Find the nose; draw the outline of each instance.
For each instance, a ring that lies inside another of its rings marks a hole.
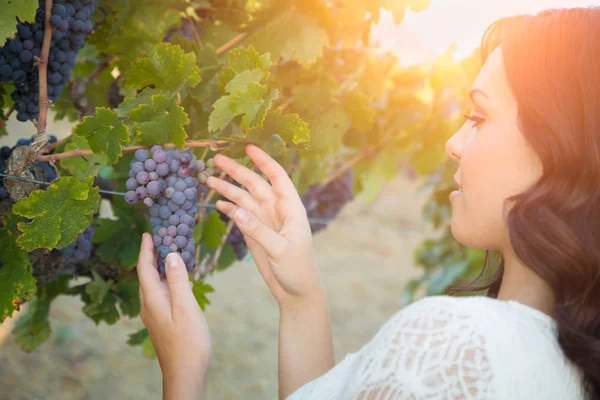
[[[450,158],[457,162],[460,161],[462,149],[463,145],[461,136],[461,132],[463,128],[461,127],[446,143],[445,148],[446,152]]]

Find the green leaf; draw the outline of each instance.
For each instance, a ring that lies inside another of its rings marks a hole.
[[[292,10],[285,12],[267,24],[260,30],[249,40],[252,45],[256,47],[257,51],[262,53],[269,52],[275,61],[282,57],[285,61],[295,60],[304,65],[308,65],[322,56],[324,47],[329,46],[329,37],[325,28],[322,26],[313,18]]]
[[[311,137],[311,147],[314,152],[318,154],[326,154],[338,152],[341,146],[343,136],[350,128],[352,124],[352,118],[340,107],[333,107],[309,122]]]
[[[101,278],[95,270],[92,270],[93,280],[88,283],[85,288],[85,291],[89,297],[92,303],[101,304],[104,300],[109,292],[114,285],[114,280],[105,281],[102,277]]]
[[[237,75],[232,79],[228,83],[224,88],[228,93],[234,93],[242,90],[246,90],[250,83],[254,83],[261,82],[265,75],[265,71],[258,68],[251,70],[246,70]]]
[[[155,52],[150,57],[137,60],[128,76],[127,85],[134,88],[141,88],[149,85],[153,85],[159,90],[164,90],[174,93],[179,91],[184,87],[194,87],[201,81],[200,70],[196,63],[196,58],[194,53],[185,53],[179,46],[175,46],[169,43],[159,43],[156,47]]]
[[[187,115],[182,107],[177,105],[176,99],[162,95],[152,96],[151,103],[141,105],[130,113],[130,119],[138,124],[136,127],[138,141],[144,145],[172,143],[180,147],[184,146],[187,135],[184,128],[190,122]]]
[[[203,232],[203,239],[206,246],[211,249],[216,248],[222,243],[222,237],[226,232],[226,223],[220,219],[219,214],[215,211],[211,211],[206,219],[203,224],[204,231]]]
[[[74,176],[80,179],[83,179],[89,176],[97,176],[102,168],[106,167],[108,164],[108,157],[105,155],[97,154],[94,154],[83,157],[69,157],[61,160],[60,166],[70,172]],[[76,149],[85,150],[90,149],[89,145],[86,139],[80,136],[73,135],[70,139],[70,142],[65,145],[64,152]]]
[[[99,245],[95,248],[97,253],[104,262],[120,265],[126,270],[131,270],[136,266],[139,254],[139,250],[141,242],[141,235],[146,231],[148,223],[142,213],[136,212],[132,212],[131,206],[125,203],[128,207],[123,209],[119,207],[119,203],[113,201],[113,210],[118,217],[118,220],[106,219],[96,219],[99,224],[95,229],[92,242]]]
[[[239,91],[232,95],[230,105],[232,112],[236,115],[243,115],[241,125],[242,128],[246,128],[257,125],[262,125],[267,111],[271,107],[272,101],[277,97],[278,92],[274,91],[264,99],[263,98],[268,88],[254,82],[248,83],[247,91]]]
[[[373,126],[377,114],[373,108],[369,103],[368,97],[362,93],[357,92],[353,92],[344,100],[344,107],[346,111],[352,118],[353,128],[364,131],[370,131]]]
[[[122,313],[130,317],[134,317],[140,314],[139,283],[136,281],[120,281],[114,286],[113,290],[117,296]]]
[[[236,75],[246,70],[252,70],[256,68],[259,68],[265,71],[269,69],[272,65],[269,53],[261,55],[257,52],[253,46],[244,47],[240,46],[228,52],[229,67]]]
[[[141,345],[145,339],[149,336],[149,334],[146,328],[143,328],[137,332],[134,333],[129,335],[129,338],[127,342],[130,345]]]
[[[38,6],[38,0],[15,0],[11,1],[4,1],[0,3],[0,40],[3,45],[7,38],[13,38],[16,32],[17,22],[17,18],[23,22],[33,22]]]
[[[143,341],[142,346],[142,350],[145,356],[151,359],[156,359],[157,357],[156,351],[153,345],[149,336]]]
[[[97,186],[92,188],[93,176],[81,181],[74,177],[62,177],[55,181],[45,190],[37,190],[32,192],[28,198],[23,198],[13,206],[13,212],[24,217],[32,219],[30,223],[22,222],[18,223],[18,229],[23,233],[16,241],[24,251],[31,251],[38,248],[55,249],[63,249],[75,241],[78,234],[85,230],[91,221],[93,214],[97,211],[100,198]]]
[[[96,107],[96,116],[86,116],[80,124],[75,127],[74,134],[87,138],[90,147],[95,153],[106,154],[110,163],[113,164],[123,155],[121,143],[130,143],[129,131],[127,127],[120,121],[117,114],[111,110],[106,108]]]
[[[210,115],[208,125],[208,129],[212,132],[218,130],[222,130],[226,128],[231,122],[235,116],[231,110],[230,107],[231,96],[223,96],[213,104],[213,111]]]
[[[427,295],[438,295],[443,294],[446,289],[465,273],[470,264],[470,260],[458,260],[445,264],[444,266],[432,274],[428,283],[428,290]]]
[[[301,120],[298,114],[292,114],[282,115],[280,110],[275,110],[268,113],[267,114],[262,127],[250,128],[247,132],[249,140],[259,142],[265,137],[275,134],[279,135],[285,142],[290,143],[297,144],[310,141],[310,132],[307,123]]]
[[[21,304],[31,299],[36,291],[36,280],[32,275],[32,267],[27,253],[21,251],[16,243],[17,236],[6,228],[1,228],[0,233],[0,323],[12,315],[15,310],[19,310]]]
[[[203,311],[205,310],[206,305],[210,304],[210,302],[206,296],[207,293],[210,293],[215,291],[211,285],[205,283],[201,280],[194,282],[192,290],[197,301]]]
[[[36,297],[28,303],[28,309],[16,323],[13,331],[17,341],[22,350],[29,352],[34,350],[49,338],[51,331],[50,325],[47,319],[50,307],[51,301],[41,299]]]

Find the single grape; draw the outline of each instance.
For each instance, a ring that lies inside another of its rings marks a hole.
[[[162,150],[162,146],[158,145],[152,145],[150,148],[150,153],[152,153],[152,155],[155,151],[159,150]]]
[[[197,160],[196,163],[195,167],[197,171],[197,172],[201,172],[205,170],[205,164],[203,160]]]
[[[198,181],[203,184],[207,182],[207,180],[210,175],[205,171],[204,171],[199,174],[198,175]]]
[[[169,247],[165,246],[159,246],[158,249],[159,256],[162,258],[166,258],[166,257],[169,253],[170,252]]]
[[[142,187],[138,187],[135,191],[138,199],[141,200],[147,197],[147,192],[146,188]]]
[[[195,187],[187,187],[189,188],[185,189],[184,194],[186,198],[186,199],[191,200],[195,199],[197,196],[197,191]]]
[[[177,236],[176,236],[174,240],[174,244],[179,248],[185,248],[185,247],[187,244],[188,240],[185,236],[179,235]]]
[[[125,195],[125,199],[127,203],[132,204],[137,203],[138,199],[137,195],[135,191],[128,191]]]
[[[170,216],[168,220],[170,225],[174,225],[175,226],[179,225],[180,221],[180,217],[177,215],[174,214]]]
[[[174,243],[173,242],[174,238],[168,235],[163,238],[162,239],[162,245],[167,246],[169,246]]]
[[[144,162],[149,158],[149,151],[146,149],[137,149],[135,153],[135,159],[138,161],[143,163]]]
[[[154,203],[152,199],[150,198],[146,198],[143,200],[143,204],[148,207],[151,207]]]
[[[163,227],[160,227],[159,232],[160,233],[158,233],[160,237],[164,237],[167,236],[167,228]]]
[[[159,212],[160,206],[161,205],[155,204],[151,206],[149,210],[149,214],[153,217],[157,217],[159,216]]]
[[[126,182],[126,187],[128,190],[132,190],[135,191],[138,187],[139,185],[136,179],[132,178],[129,178]]]
[[[166,206],[161,206],[159,212],[159,216],[163,219],[168,219],[172,214],[171,210]]]
[[[177,235],[177,229],[176,227],[171,225],[167,229],[167,234],[172,237],[176,237]]]
[[[215,166],[214,158],[211,158],[207,160],[206,165],[209,168],[214,168]]]
[[[154,161],[158,164],[165,163],[167,159],[167,157],[165,151],[161,150],[158,150],[153,153],[153,157]]]
[[[187,235],[190,233],[190,229],[188,225],[184,224],[179,224],[177,227],[177,233],[180,235],[186,236]]]
[[[157,235],[153,235],[153,238],[154,246],[157,247],[163,244],[163,238],[161,236]]]
[[[175,183],[174,188],[177,192],[178,191],[182,192],[186,190],[188,186],[184,180],[179,180]]]
[[[172,187],[167,187],[164,192],[164,196],[168,199],[171,199],[174,193],[175,193],[175,189]]]
[[[154,160],[149,158],[144,163],[145,169],[148,171],[154,171],[156,167],[157,164],[156,163]]]
[[[163,177],[168,175],[170,171],[169,170],[169,166],[165,163],[159,163],[156,167],[155,171],[159,176]]]
[[[181,207],[183,209],[187,211],[187,210],[191,210],[194,207],[195,203],[194,201],[190,200],[186,200]]]
[[[144,185],[148,183],[149,181],[149,174],[145,171],[141,171],[136,175],[136,179],[138,183]]]
[[[144,165],[142,162],[134,162],[132,166],[131,165],[131,170],[135,176],[140,172],[144,171],[145,170]]]
[[[179,206],[183,205],[185,203],[186,199],[184,193],[180,191],[177,191],[173,193],[171,200],[173,203]]]
[[[155,171],[151,171],[149,174],[150,181],[157,181],[159,177],[157,173]]]
[[[181,253],[181,257],[185,263],[189,263],[192,259],[192,253],[188,251],[184,251]]]
[[[161,192],[161,186],[160,182],[156,181],[152,181],[148,183],[146,188],[149,195],[152,196],[159,196]]]

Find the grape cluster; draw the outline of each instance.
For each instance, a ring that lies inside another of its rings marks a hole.
[[[19,139],[14,147],[4,146],[0,148],[0,173],[6,173],[6,163],[11,155],[14,148],[20,146],[25,146],[30,145],[34,140],[33,136],[29,139],[24,139],[26,138]],[[52,182],[58,177],[55,169],[47,162],[34,162],[36,166],[40,167],[43,172],[47,182]],[[0,200],[6,199],[9,195],[4,185],[4,178],[0,175]],[[56,136],[52,135],[49,138],[49,144],[55,143],[57,140]]]
[[[129,178],[125,184],[128,191],[125,196],[125,200],[131,204],[142,202],[149,208],[154,243],[159,255],[158,267],[161,274],[165,274],[165,258],[171,252],[179,252],[186,265],[188,272],[192,271],[195,265],[195,254],[196,248],[192,233],[198,210],[198,194],[207,192],[208,188],[205,183],[209,176],[215,173],[214,162],[211,158],[206,164],[201,160],[195,160],[194,154],[189,151],[167,150],[158,145],[153,145],[150,150],[140,149],[135,152],[135,157],[130,164]]]
[[[45,26],[45,0],[40,0],[34,23],[24,23],[18,20],[17,31],[14,39],[8,39],[0,50],[0,82],[13,82],[16,87],[12,94],[18,121],[37,120],[39,112],[39,74],[36,61],[41,55]],[[94,11],[97,0],[54,0],[50,22],[53,29],[51,44],[48,61],[47,78],[48,99],[55,102],[64,89],[64,83],[70,80],[71,72],[75,64],[78,50],[83,46],[86,35],[92,31],[93,27],[90,17]]]
[[[311,230],[313,234],[325,228],[328,222],[334,219],[347,203],[354,199],[353,186],[353,177],[352,170],[348,169],[344,175],[332,181],[326,185],[312,185],[301,195],[301,199],[307,211],[307,215],[309,219],[316,219],[321,221],[310,221]]]
[[[91,254],[92,248],[92,237],[94,233],[93,226],[90,224],[85,231],[81,232],[77,237],[76,241],[70,245],[60,251],[60,252],[64,257],[76,260],[84,261],[89,259]]]

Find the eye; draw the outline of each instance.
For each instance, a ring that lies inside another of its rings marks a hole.
[[[485,123],[485,119],[477,116],[471,115],[464,115],[465,118],[474,122],[473,127],[474,128],[480,128],[480,126],[484,121]]]

